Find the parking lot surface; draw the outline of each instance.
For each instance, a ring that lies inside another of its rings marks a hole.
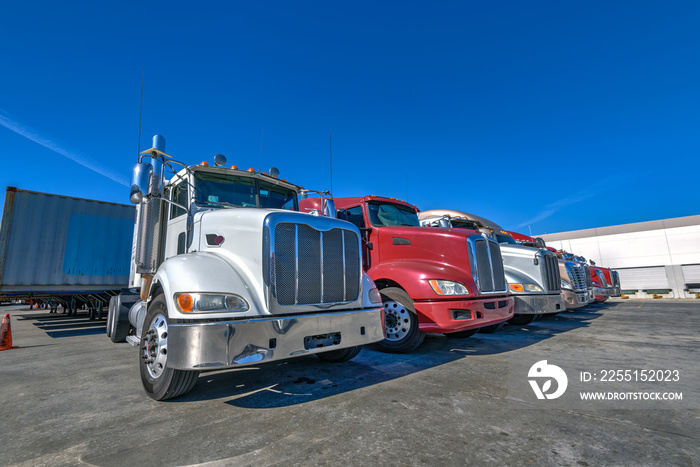
[[[23,306],[2,306],[0,314],[10,313],[14,349],[0,352],[0,465],[84,465],[107,466],[138,465],[457,465],[700,465],[700,384],[698,367],[700,300],[618,300],[542,319],[524,327],[508,326],[494,334],[477,334],[464,340],[430,335],[416,351],[405,355],[384,354],[366,347],[354,360],[340,364],[325,363],[311,356],[228,371],[201,374],[194,390],[179,399],[157,403],[146,396],[140,384],[137,350],[127,344],[113,344],[104,333],[104,321],[91,321],[85,316],[69,317]],[[677,381],[606,383],[606,392],[638,392],[652,387],[661,392],[682,393],[682,401],[575,401],[583,386],[581,373],[605,370],[678,370]],[[556,400],[538,400],[527,382],[529,366],[543,360],[559,366],[569,375],[566,395]]]

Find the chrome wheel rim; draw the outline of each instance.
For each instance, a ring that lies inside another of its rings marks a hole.
[[[392,300],[384,302],[386,339],[390,341],[398,341],[404,338],[409,332],[411,328],[411,321],[410,312],[401,303]]]
[[[149,328],[144,335],[142,345],[142,358],[150,376],[155,379],[159,378],[165,369],[167,361],[168,344],[167,340],[168,336],[168,327],[164,316],[158,314],[151,323]]]

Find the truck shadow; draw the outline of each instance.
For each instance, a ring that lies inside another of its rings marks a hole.
[[[67,316],[60,313],[52,314],[45,312],[46,313],[27,314],[19,315],[16,319],[32,321],[34,326],[46,332],[47,335],[53,338],[76,337],[106,333],[106,320],[90,320],[89,315]]]
[[[587,308],[584,312],[568,312],[523,326],[508,326],[494,334],[477,334],[466,339],[448,338],[442,335],[428,335],[420,347],[409,354],[390,354],[377,351],[371,346],[366,347],[356,358],[348,362],[334,364],[320,361],[313,355],[226,371],[202,373],[195,388],[191,392],[173,401],[188,401],[224,399],[226,404],[240,408],[259,409],[283,407],[305,403],[396,379],[476,355],[490,355],[513,351],[539,343],[559,334],[580,328],[588,327],[590,321],[601,316],[600,309]]]

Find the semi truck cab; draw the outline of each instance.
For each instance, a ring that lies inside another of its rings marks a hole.
[[[509,292],[515,299],[514,315],[508,322],[519,326],[528,324],[543,314],[558,313],[566,309],[564,300],[561,293],[561,281],[557,259],[553,254],[547,251],[518,244],[512,235],[494,222],[476,215],[456,210],[436,209],[419,213],[420,222],[426,226],[444,225],[449,227],[464,228],[472,222],[482,232],[499,243]]]
[[[139,349],[139,364],[143,387],[152,399],[163,400],[179,396],[193,389],[200,371],[219,370],[312,354],[332,363],[352,359],[363,346],[384,339],[382,299],[370,278],[362,271],[360,232],[354,225],[329,217],[315,216],[298,212],[298,193],[302,188],[278,178],[279,171],[271,169],[269,174],[225,166],[225,157],[216,155],[213,166],[204,163],[187,167],[164,153],[164,139],[156,135],[153,148],[142,153],[134,169],[130,199],[137,207],[132,256],[130,287],[110,303],[107,331],[113,342],[126,341]],[[173,171],[172,179],[164,179],[165,167]],[[175,173],[174,166],[179,165],[183,168]]]
[[[499,244],[473,230],[457,229],[428,229],[420,227],[416,207],[398,199],[373,196],[334,199],[339,218],[352,222],[362,235],[363,267],[375,282],[381,295],[385,313],[386,339],[377,344],[380,350],[391,352],[408,352],[420,345],[426,333],[440,333],[452,337],[467,337],[483,327],[500,324],[513,316],[513,299],[508,295]]]

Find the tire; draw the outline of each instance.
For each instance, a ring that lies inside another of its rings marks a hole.
[[[326,362],[335,363],[339,363],[348,361],[352,359],[359,354],[362,349],[362,345],[348,348],[318,353],[316,354],[319,359]]]
[[[491,334],[496,332],[503,328],[505,326],[505,322],[504,322],[493,325],[485,326],[486,327],[479,328],[478,332],[481,333]]]
[[[406,292],[399,288],[389,287],[380,291],[385,311],[385,339],[375,345],[380,351],[392,353],[406,353],[411,351],[418,347],[423,341],[425,334],[419,329],[419,325],[413,302]]]
[[[477,331],[480,329],[476,328],[478,329],[472,329],[468,330],[449,333],[444,334],[448,337],[453,338],[467,338],[472,336],[477,333]]]
[[[155,400],[160,401],[178,397],[188,392],[196,385],[199,371],[181,370],[170,368],[167,363],[168,335],[168,327],[167,306],[163,295],[158,295],[150,304],[147,311],[142,332],[139,354],[139,367],[143,386],[148,396]]]
[[[107,320],[107,335],[109,336],[113,343],[125,342],[128,334],[130,326],[128,319],[129,306],[122,304],[122,296],[111,297]]]
[[[517,314],[508,320],[508,324],[523,326],[531,323],[537,319],[538,314]]]
[[[111,324],[115,315],[115,312],[117,300],[117,296],[110,297],[108,308],[108,312],[106,324],[106,332],[107,336],[111,339],[112,331],[112,326]]]

